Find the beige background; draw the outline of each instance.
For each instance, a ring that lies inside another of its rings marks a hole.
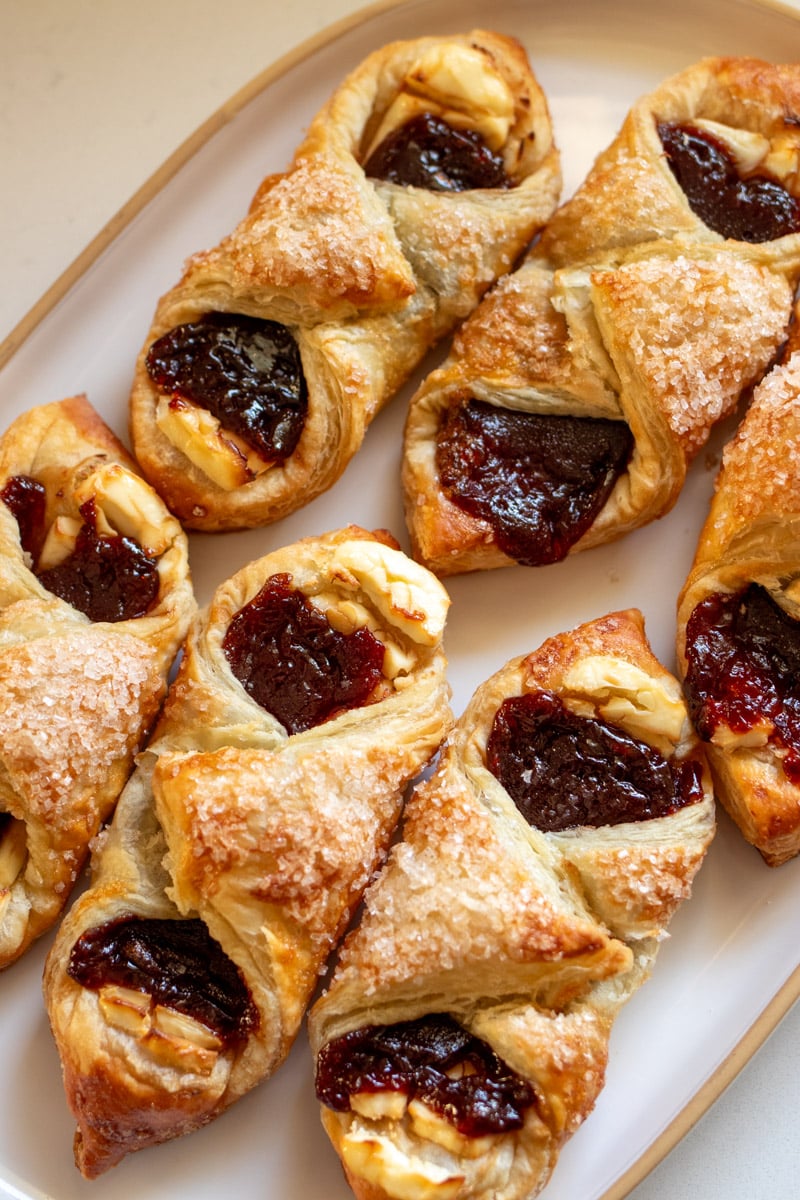
[[[71,0],[0,0],[0,341],[154,170],[216,109],[270,63],[328,25],[362,8],[358,0]],[[690,1194],[704,1200],[789,1200],[798,1194],[800,1159],[797,1114],[800,1109],[800,1008],[795,1008],[720,1100],[664,1162],[632,1194],[633,1200],[678,1200]],[[800,57],[800,25],[797,46],[787,49],[787,57]],[[551,1190],[557,1200],[557,1177]]]

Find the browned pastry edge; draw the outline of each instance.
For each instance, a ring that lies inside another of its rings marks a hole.
[[[795,352],[773,369],[756,390],[742,424],[724,452],[709,511],[699,536],[694,561],[677,603],[677,647],[679,671],[685,680],[688,669],[687,623],[700,601],[715,593],[735,593],[758,582],[789,615],[800,621],[797,585],[800,569],[800,353]],[[782,753],[756,737],[735,736],[722,727],[706,747],[719,798],[747,840],[757,848],[768,865],[777,867],[800,852],[800,788],[790,782],[781,764]]]

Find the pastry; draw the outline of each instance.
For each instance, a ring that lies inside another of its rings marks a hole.
[[[33,409],[15,420],[0,440],[0,966],[7,966],[58,919],[89,851],[89,843],[109,816],[133,766],[133,758],[155,720],[165,692],[167,675],[194,612],[185,534],[154,491],[137,474],[129,455],[82,395]]]
[[[411,402],[405,437],[403,473],[406,516],[415,556],[441,575],[514,564],[541,565],[620,536],[669,512],[680,492],[690,461],[704,443],[713,424],[734,410],[742,394],[763,375],[783,339],[800,262],[800,68],[731,58],[702,60],[635,103],[615,140],[598,158],[577,193],[554,214],[520,270],[504,278],[462,328],[445,365],[425,379]]]
[[[780,865],[800,850],[800,521],[800,350],[795,351],[759,384],[745,418],[724,454],[708,516],[700,533],[695,559],[678,601],[678,661],[694,722],[705,743],[718,797],[746,838],[772,867]]]
[[[263,525],[298,509],[333,484],[361,443],[368,424],[432,346],[472,310],[488,286],[514,263],[557,204],[561,173],[546,102],[518,42],[492,32],[394,42],[373,53],[348,76],[311,123],[288,172],[264,179],[243,222],[216,247],[191,259],[180,282],[161,299],[137,364],[131,399],[131,430],[136,456],[173,511],[191,528],[216,530]]]
[[[690,727],[679,684],[651,655],[640,614],[633,610],[607,616],[547,641],[538,651],[510,662],[479,688],[445,745],[436,774],[416,789],[405,810],[402,836],[365,898],[362,920],[345,940],[330,985],[310,1011],[309,1024],[323,1123],[358,1199],[520,1200],[536,1195],[550,1176],[564,1141],[588,1115],[603,1084],[610,1030],[619,1008],[648,975],[669,919],[689,890],[714,832],[713,800],[700,745]]]
[[[502,280],[457,333],[449,359],[425,379],[411,401],[406,426],[403,462],[404,503],[414,556],[440,575],[519,564],[543,565],[619,537],[669,512],[678,498],[690,464],[716,422],[734,410],[744,390],[760,379],[784,337],[793,293],[784,275],[725,246],[701,245],[690,250],[662,241],[629,253],[625,262],[551,268],[537,248],[519,269]]]
[[[800,271],[800,64],[777,65],[746,57],[706,58],[665,81],[631,108],[616,138],[598,157],[584,182],[553,218],[542,240],[543,253],[555,268],[578,262],[594,262],[606,254],[622,257],[634,246],[661,241],[677,243],[689,255],[697,244],[734,245],[738,256],[782,272],[795,282]]]
[[[76,1118],[75,1161],[85,1177],[96,1177],[131,1152],[205,1125],[280,1065],[290,1048],[323,966],[392,836],[405,787],[437,749],[451,722],[441,637],[449,600],[439,581],[400,552],[391,538],[352,527],[279,550],[248,565],[221,586],[192,629],[158,726],[93,857],[93,885],[69,911],[48,957],[44,985],[49,1017],[61,1058],[67,1100]]]

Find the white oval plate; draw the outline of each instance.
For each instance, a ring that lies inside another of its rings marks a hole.
[[[538,0],[477,0],[420,0],[377,5],[338,25],[265,72],[211,119],[133,200],[0,347],[0,406],[4,424],[27,407],[83,391],[123,437],[132,366],[159,295],[175,281],[186,255],[214,244],[241,218],[262,176],[285,167],[306,123],[346,72],[368,52],[392,38],[457,31],[488,23],[523,40],[549,98],[569,194],[618,127],[631,102],[666,76],[707,54],[753,54],[780,62],[799,29],[788,9],[733,0],[679,0],[651,7],[633,0]],[[691,901],[679,912],[650,982],[629,1004],[615,1027],[607,1084],[594,1113],[564,1150],[549,1190],[561,1200],[620,1200],[714,1100],[800,992],[800,948],[796,934],[800,860],[770,872],[724,817]],[[0,995],[0,1052],[4,1084],[0,1098],[0,1196],[108,1200],[217,1200],[224,1195],[243,1200],[346,1200],[351,1195],[319,1123],[304,1036],[278,1074],[201,1133],[137,1155],[89,1186],[71,1163],[72,1122],[62,1094],[59,1065],[39,993],[47,938],[3,976]],[[547,636],[612,610],[635,605],[643,610],[654,651],[672,668],[675,598],[687,572],[710,494],[714,467],[730,423],[695,464],[680,502],[668,517],[616,544],[537,571],[516,568],[450,580],[453,604],[446,637],[455,710],[461,711],[476,685],[512,656],[533,649]],[[241,564],[279,545],[350,522],[390,528],[406,544],[398,481],[401,429],[410,387],[373,423],[362,450],[335,488],[299,513],[263,531],[191,538],[192,567],[200,601]]]

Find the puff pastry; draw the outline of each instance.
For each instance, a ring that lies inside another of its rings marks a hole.
[[[793,295],[785,276],[724,247],[699,246],[689,256],[676,245],[660,242],[630,253],[625,262],[551,269],[537,251],[497,285],[457,334],[448,360],[425,379],[411,401],[406,425],[403,464],[404,505],[414,556],[441,575],[516,564],[541,565],[612,540],[667,513],[678,499],[690,464],[716,422],[734,410],[744,390],[761,378],[784,337]]]
[[[700,745],[690,727],[679,684],[653,657],[637,610],[609,615],[546,642],[538,651],[510,662],[479,688],[446,744],[436,774],[416,790],[405,810],[403,836],[366,896],[361,922],[344,942],[330,985],[308,1015],[324,1124],[358,1200],[466,1200],[470,1197],[516,1200],[536,1195],[550,1177],[561,1146],[591,1110],[604,1079],[610,1029],[619,1008],[647,976],[669,919],[689,890],[714,832],[713,799]],[[611,762],[632,764],[617,738],[648,760],[664,782],[664,792],[648,768],[635,786],[637,801],[622,800],[628,785],[606,774]],[[398,1063],[397,1048],[406,1061],[423,1068],[411,1080]]]
[[[166,677],[194,611],[185,534],[154,491],[137,474],[129,455],[82,395],[34,408],[16,419],[0,440],[0,966],[8,965],[57,920],[89,851],[89,843],[109,815],[133,766],[133,757],[155,720],[166,689]]]
[[[543,238],[543,252],[555,268],[577,262],[594,262],[607,253],[620,257],[637,245],[662,241],[677,243],[689,254],[697,244],[732,244],[740,257],[782,272],[795,281],[800,268],[800,67],[797,63],[778,65],[747,57],[713,57],[702,60],[663,82],[631,108],[616,138],[597,158],[585,181],[553,217]]]
[[[179,283],[161,299],[138,361],[130,408],[133,446],[144,471],[188,527],[212,530],[264,525],[298,508],[332,485],[360,445],[367,425],[432,346],[472,310],[488,286],[511,266],[555,208],[560,187],[560,167],[545,99],[516,40],[478,29],[467,34],[392,43],[373,53],[343,82],[311,124],[288,172],[264,179],[242,223],[214,249],[191,258]],[[443,169],[410,181],[386,148],[407,132]],[[482,173],[470,174],[474,158]]]
[[[93,860],[93,886],[71,908],[48,958],[44,983],[49,1016],[62,1061],[67,1099],[77,1120],[75,1159],[84,1176],[95,1177],[131,1152],[203,1126],[277,1068],[289,1051],[321,970],[392,835],[405,787],[436,751],[451,722],[441,637],[449,600],[439,581],[400,552],[391,538],[352,527],[273,552],[243,569],[220,587],[190,632],[179,672],[153,737],[120,801],[113,821]],[[131,974],[111,969],[131,951],[142,968]],[[174,960],[188,985],[177,986]]]
[[[800,852],[800,728],[798,722],[800,655],[800,352],[795,351],[760,383],[740,428],[725,450],[709,512],[699,538],[694,562],[678,601],[678,661],[695,723],[705,742],[719,800],[770,866],[777,866]]]
[[[665,83],[633,106],[618,136],[597,160],[578,192],[554,214],[521,269],[503,279],[463,326],[446,363],[424,381],[411,402],[405,437],[403,479],[407,523],[416,557],[441,575],[519,563],[538,566],[616,538],[669,512],[680,492],[689,465],[714,423],[734,410],[742,393],[761,378],[785,335],[794,287],[800,273],[800,126],[800,70],[743,59],[706,59]]]

